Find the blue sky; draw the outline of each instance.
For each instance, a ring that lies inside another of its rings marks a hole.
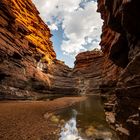
[[[62,50],[61,47],[62,43],[64,39],[63,36],[64,32],[62,28],[62,26],[58,26],[58,30],[52,30],[51,32],[53,35],[52,40],[54,49],[57,55],[57,59],[64,61],[68,66],[73,67],[74,65],[75,58],[68,55],[65,55]]]
[[[36,6],[40,13],[40,15],[45,22],[49,27],[51,29],[51,33],[53,34],[52,40],[54,48],[55,51],[57,55],[57,59],[64,61],[66,61],[64,62],[72,68],[75,60],[75,57],[78,53],[96,48],[100,48],[99,46],[101,30],[102,25],[102,21],[100,17],[100,14],[96,12],[97,8],[97,2],[94,0],[40,0],[33,0]]]

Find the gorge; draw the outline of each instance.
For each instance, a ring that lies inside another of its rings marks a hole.
[[[140,2],[137,0],[98,0],[98,7],[97,11],[101,13],[101,17],[104,21],[102,29],[101,42],[100,41],[101,50],[96,50],[84,52],[77,54],[74,68],[72,69],[67,66],[61,61],[56,59],[56,53],[54,52],[52,43],[50,40],[51,35],[50,30],[46,24],[42,20],[39,16],[39,13],[35,7],[31,0],[21,1],[23,0],[1,0],[0,3],[0,100],[41,100],[53,95],[58,95],[67,96],[76,95],[99,94],[105,101],[104,108],[107,122],[109,123],[111,128],[116,131],[122,140],[140,140],[140,123],[139,125],[140,117],[140,54],[140,29],[139,10]]]

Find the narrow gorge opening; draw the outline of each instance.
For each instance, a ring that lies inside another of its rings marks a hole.
[[[70,0],[72,1],[44,0],[43,1],[33,0],[40,13],[40,16],[49,27],[53,36],[52,37],[53,46],[56,53],[57,59],[61,61],[73,69],[69,71],[67,69],[65,72],[65,76],[62,75],[61,78],[63,77],[62,86],[59,82],[55,84],[60,87],[57,88],[61,91],[61,95],[59,95],[59,91],[57,90],[58,96],[51,98],[56,98],[61,96],[74,95],[86,96],[88,98],[84,101],[61,110],[61,112],[50,117],[50,121],[54,123],[58,123],[61,127],[61,131],[53,136],[52,135],[48,136],[47,135],[48,139],[54,139],[65,140],[87,140],[92,139],[99,140],[97,139],[110,140],[118,140],[116,133],[110,128],[105,119],[105,116],[103,108],[103,102],[100,97],[100,87],[102,76],[102,66],[104,61],[103,54],[100,48],[99,44],[101,40],[100,36],[101,36],[103,22],[99,13],[97,13],[97,0]],[[63,85],[64,90],[63,93],[59,88],[62,88]],[[49,113],[45,116],[48,117]]]
[[[38,0],[33,0],[40,13],[40,16],[49,27],[53,36],[52,35],[51,41],[52,39],[54,49],[56,53],[57,59],[62,61],[67,65],[72,68],[74,67],[74,63],[76,55],[81,52],[90,51],[94,49],[100,49],[99,43],[100,41],[101,30],[102,26],[102,22],[103,22],[100,17],[100,14],[96,12],[97,10],[97,0],[73,0],[69,1],[61,0],[63,1],[55,0],[42,0],[41,2]]]
[[[140,39],[140,21],[138,17],[140,16],[140,1],[138,0],[54,0],[0,0],[0,139],[4,140],[87,140],[140,140],[140,125],[139,121],[140,115]],[[93,48],[99,47],[99,41],[102,51]],[[103,26],[100,18],[100,13],[103,20]],[[100,42],[101,26],[103,27]],[[75,55],[76,58],[73,69],[73,64]],[[99,14],[95,13],[98,7]]]

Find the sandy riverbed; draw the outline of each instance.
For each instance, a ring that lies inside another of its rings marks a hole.
[[[44,114],[48,113],[55,112],[64,108],[72,105],[78,102],[82,101],[86,99],[86,97],[66,97],[62,98],[56,99],[52,101],[16,101],[0,102],[0,140],[53,140],[57,139],[55,136],[56,131],[58,131],[58,125],[50,123],[46,118],[45,120]]]

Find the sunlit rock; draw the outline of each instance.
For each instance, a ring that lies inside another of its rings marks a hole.
[[[50,121],[56,124],[60,123],[58,122],[60,121],[58,116],[54,115],[52,117],[51,115]]]
[[[42,71],[43,71],[43,64],[39,61],[37,64],[37,68]]]
[[[97,130],[92,126],[91,126],[85,130],[85,133],[87,137],[91,137],[92,136],[96,133],[97,133]]]

